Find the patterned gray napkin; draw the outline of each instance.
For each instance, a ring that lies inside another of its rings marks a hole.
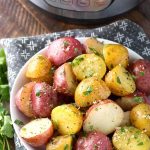
[[[12,88],[12,86],[17,75],[20,69],[24,64],[27,60],[40,50],[51,43],[54,40],[58,38],[66,36],[81,37],[97,37],[106,39],[114,41],[122,44],[130,48],[142,56],[147,59],[150,59],[150,40],[146,35],[141,27],[135,23],[129,20],[125,19],[126,20],[120,20],[111,24],[106,26],[88,30],[79,30],[79,29],[60,32],[56,32],[51,34],[42,35],[30,37],[25,37],[10,39],[4,39],[0,40],[0,43],[5,49],[7,59],[8,69],[8,77],[10,88]],[[22,145],[16,135],[14,136],[15,141],[16,149],[17,150],[25,150],[24,146]]]

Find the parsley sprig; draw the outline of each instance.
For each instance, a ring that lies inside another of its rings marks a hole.
[[[14,132],[11,119],[9,113],[5,107],[6,103],[9,102],[9,89],[7,77],[7,70],[6,59],[5,54],[3,49],[0,49],[0,150],[9,150],[11,149],[9,143],[9,139],[12,138],[13,138]]]

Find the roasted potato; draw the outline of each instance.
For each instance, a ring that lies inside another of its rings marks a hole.
[[[78,80],[82,80],[86,78],[94,76],[95,77],[99,78],[99,79],[103,78],[104,74],[105,76],[106,70],[106,66],[104,60],[100,57],[94,54],[84,54],[82,55],[81,55],[77,57],[72,61],[72,65],[73,71],[76,76],[76,77]]]
[[[117,66],[110,71],[109,71],[105,77],[105,81],[107,85],[113,94],[119,96],[125,96],[130,94],[133,93],[136,89],[135,83],[131,75],[125,68],[120,65]]]
[[[83,118],[82,114],[74,105],[70,104],[63,104],[65,105],[61,105],[56,107],[52,110],[51,117],[52,121],[54,125],[55,129],[57,129],[60,134],[63,135],[67,135],[76,134],[80,130],[82,126]]]
[[[104,81],[100,79],[98,79],[95,77],[92,77],[85,79],[81,81],[79,85],[77,87],[75,93],[75,102],[77,106],[82,107],[86,107],[92,105],[95,101],[107,99],[110,95],[111,93],[109,89]]]
[[[59,102],[56,91],[54,91],[53,87],[46,83],[44,82],[40,82],[42,83],[36,83],[33,88],[31,97],[33,110],[37,118],[38,117],[49,117],[52,109],[58,105],[59,103]]]
[[[65,135],[63,136],[58,136],[53,138],[46,146],[46,150],[72,150],[72,146],[73,138],[71,135]]]
[[[129,111],[135,106],[139,104],[144,102],[147,103],[148,103],[148,98],[144,93],[139,91],[135,91],[135,92],[131,94],[120,98],[116,100],[116,103],[123,108],[124,111]]]
[[[48,46],[47,52],[47,56],[50,61],[56,66],[60,66],[61,65],[67,61],[74,58],[75,57],[82,54],[84,51],[85,53],[85,49],[81,43],[76,39],[72,37],[66,37],[58,39],[54,41],[53,41],[49,47]]]
[[[132,125],[133,125],[137,128],[143,131],[143,133],[148,134],[146,135],[150,136],[150,105],[146,104],[142,103],[144,104],[140,104],[136,106],[132,109],[130,114],[130,118]]]
[[[54,88],[57,92],[66,94],[71,95],[73,96],[78,83],[77,82],[76,78],[72,70],[72,67],[70,63],[66,63],[64,64],[57,69],[54,74]]]
[[[115,132],[112,139],[114,147],[118,150],[149,150],[150,148],[150,140],[147,135],[141,132],[140,130],[133,127],[120,127],[122,128],[118,128]]]
[[[27,142],[31,145],[35,147],[38,147],[43,145],[50,139],[53,134],[53,126],[51,120],[47,118],[39,118],[41,119],[36,119],[31,121],[21,128],[20,132],[20,136]]]
[[[142,59],[138,59],[140,60],[137,60],[132,63],[131,64],[129,67],[129,71],[134,75],[137,89],[147,94],[148,95],[150,95],[150,83],[149,85],[150,77],[150,61]]]
[[[26,72],[26,77],[31,79],[32,81],[43,82],[48,82],[48,83],[52,82],[51,66],[51,62],[48,59],[48,58],[42,55],[38,54],[39,55],[35,55],[29,62]]]
[[[88,135],[79,137],[76,143],[75,148],[77,150],[112,150],[112,145],[108,137],[104,134],[100,132],[95,131],[91,132],[90,132],[86,134]]]
[[[106,64],[109,69],[110,70],[114,68],[116,66],[120,64],[125,68],[128,66],[129,62],[129,56],[127,48],[126,49],[123,45],[119,44],[107,44],[105,45],[104,45],[103,49],[103,53],[104,59]]]
[[[111,133],[115,130],[116,127],[120,126],[122,122],[124,117],[124,113],[120,106],[118,105],[114,102],[110,100],[104,100],[90,107],[86,114],[83,126],[83,130],[86,132],[93,131],[99,131],[107,135]]]
[[[96,38],[91,37],[86,39],[84,44],[86,48],[86,53],[93,53],[99,56],[103,57],[103,48],[104,44],[96,39]]]
[[[15,100],[17,108],[25,115],[28,117],[35,117],[35,114],[33,110],[32,105],[31,95],[33,88],[36,83],[34,82],[30,82],[26,84],[17,92],[15,99],[16,101]]]

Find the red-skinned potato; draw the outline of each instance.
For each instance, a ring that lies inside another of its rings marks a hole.
[[[41,119],[36,119],[28,123],[24,126],[22,127],[20,131],[20,135],[26,142],[35,147],[38,147],[43,145],[48,142],[48,141],[51,137],[53,134],[53,126],[51,120],[50,120],[47,118],[39,118]]]
[[[135,106],[139,104],[144,102],[146,103],[150,103],[149,100],[149,99],[144,93],[139,91],[135,91],[134,93],[127,96],[122,97],[116,100],[116,102],[124,111],[128,111],[130,110]]]
[[[58,66],[75,57],[83,53],[84,51],[85,53],[85,50],[82,44],[76,39],[72,37],[66,37],[58,39],[54,41],[53,41],[49,47],[48,46],[47,53],[48,59],[56,66]]]
[[[16,100],[16,104],[19,110],[25,115],[29,117],[33,117],[35,116],[32,106],[31,96],[32,90],[35,84],[35,82],[31,82],[26,84],[17,92],[15,99]]]
[[[112,150],[112,145],[108,137],[104,134],[103,133],[94,131],[95,132],[90,132],[86,134],[88,135],[80,137],[79,137],[77,141],[75,146],[76,148],[76,150]]]
[[[93,131],[99,131],[107,135],[111,133],[115,130],[116,127],[120,126],[122,122],[124,117],[124,113],[121,107],[111,100],[102,100],[104,101],[99,101],[99,103],[95,104],[89,108],[89,109],[86,113],[85,119],[83,125],[83,130],[86,132]]]
[[[52,109],[56,106],[58,105],[58,99],[57,94],[52,87],[48,84],[44,82],[40,83],[36,83],[33,88],[32,93],[32,100],[33,110],[37,117],[49,117]]]
[[[77,81],[74,74],[72,70],[71,64],[70,63],[66,63],[64,64],[57,69],[54,74],[54,88],[57,92],[66,94],[70,95],[74,95],[76,87],[77,87]]]
[[[149,85],[150,77],[150,61],[142,59],[141,59],[134,61],[129,67],[129,71],[135,76],[135,80],[137,89],[147,94],[148,95],[150,95],[150,83]]]

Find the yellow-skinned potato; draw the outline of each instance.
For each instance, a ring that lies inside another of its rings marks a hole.
[[[71,150],[72,146],[73,139],[71,135],[66,135],[64,136],[58,136],[52,139],[46,146],[46,150]]]
[[[149,150],[150,148],[150,140],[147,135],[141,132],[140,130],[133,127],[128,127],[124,126],[126,127],[122,127],[116,130],[114,134],[112,139],[114,147],[118,150]]]
[[[83,117],[82,114],[74,105],[70,104],[66,104],[64,105],[58,106],[53,109],[51,114],[51,118],[54,126],[58,131],[61,135],[67,135],[76,134],[81,129],[83,121]]]
[[[86,39],[85,44],[87,54],[88,53],[93,53],[99,56],[102,56],[103,54],[103,46],[104,44],[100,42],[95,38],[91,37],[91,38]]]
[[[130,94],[133,93],[136,89],[135,83],[131,75],[125,68],[120,65],[117,66],[110,71],[109,71],[105,77],[105,81],[107,85],[113,94],[119,96],[125,96]]]
[[[136,106],[132,109],[130,114],[130,118],[132,125],[133,125],[137,128],[141,130],[150,137],[150,105],[143,103],[144,104],[140,104]]]
[[[92,77],[85,79],[81,81],[79,85],[77,87],[75,93],[75,102],[77,106],[82,107],[86,107],[92,105],[95,101],[107,99],[110,95],[111,93],[109,89],[104,81],[100,79],[98,79],[95,77]]]
[[[72,67],[73,71],[76,76],[76,77],[78,80],[82,80],[86,78],[91,77],[93,76],[98,78],[100,79],[105,75],[106,71],[106,66],[104,60],[100,57],[94,54],[83,54],[79,56],[74,59],[72,63]]]
[[[52,66],[51,63],[45,56],[41,55],[37,54],[39,55],[34,56],[30,61],[28,65],[26,73],[26,77],[31,79],[32,81],[43,82],[50,82],[52,80],[51,67]]]
[[[106,44],[108,45],[104,45],[103,52],[104,59],[106,64],[109,69],[110,70],[114,68],[116,66],[120,64],[124,67],[126,68],[128,66],[129,60],[129,56],[127,48],[126,49],[123,45],[119,44]]]

